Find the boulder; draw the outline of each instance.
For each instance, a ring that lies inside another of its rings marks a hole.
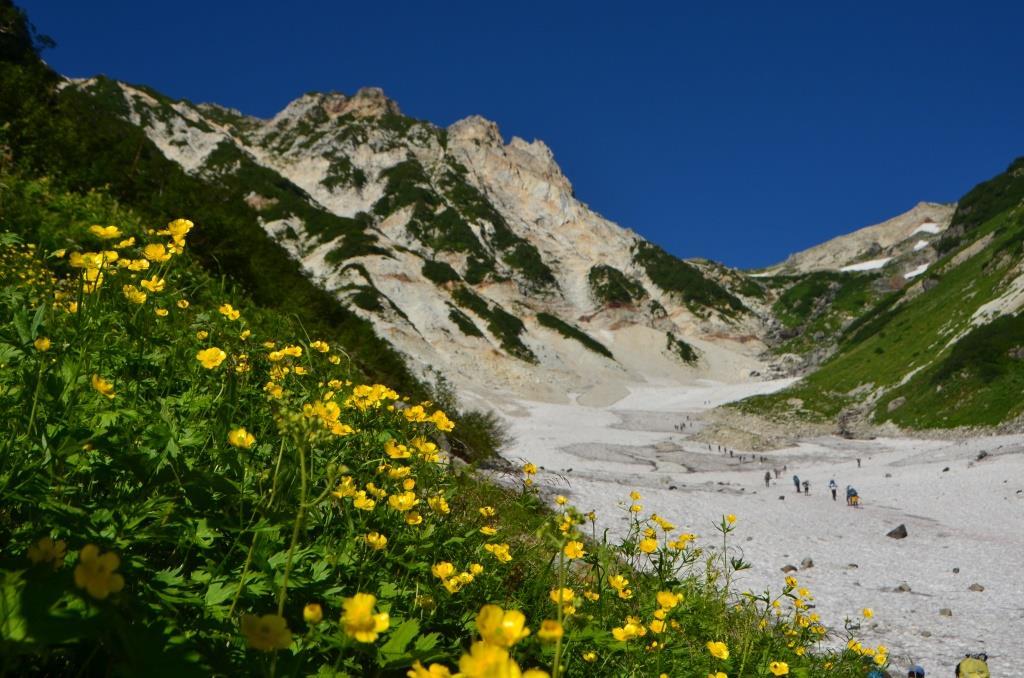
[[[809,557],[802,559],[800,566],[801,569],[806,569],[814,567],[814,560]]]
[[[789,574],[788,573],[794,572],[798,570],[798,568],[792,565],[788,564],[781,568],[781,572]]]
[[[894,539],[902,539],[907,537],[908,533],[905,524],[901,524],[889,532],[885,535]]]
[[[911,592],[911,587],[905,582],[901,582],[895,589],[896,592]]]
[[[985,590],[984,586],[978,583],[972,583],[968,588],[969,591],[978,592],[982,592]]]
[[[938,611],[941,616],[952,617],[953,615],[951,609],[947,608],[942,608]]]
[[[894,399],[888,403],[887,408],[888,412],[892,412],[894,411],[906,403],[906,397],[901,396]]]

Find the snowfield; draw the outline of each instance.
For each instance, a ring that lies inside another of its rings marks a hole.
[[[697,532],[704,547],[718,542],[712,526],[727,512],[739,516],[732,543],[754,567],[739,574],[739,587],[756,591],[782,589],[785,565],[799,566],[806,557],[814,566],[793,573],[814,595],[823,621],[841,633],[846,617],[861,625],[855,635],[867,644],[888,644],[898,676],[912,663],[922,663],[931,675],[949,675],[964,652],[987,651],[993,675],[1019,675],[1024,660],[1024,582],[1019,571],[1024,554],[1024,436],[980,437],[964,441],[913,439],[848,440],[832,436],[803,440],[795,447],[763,454],[767,461],[740,449],[732,456],[693,438],[701,427],[702,412],[723,402],[783,388],[789,380],[738,384],[702,381],[689,385],[628,385],[629,394],[607,407],[520,401],[508,420],[516,440],[504,456],[515,462],[530,460],[542,467],[537,483],[547,492],[565,494],[580,510],[597,510],[599,524],[620,535],[629,521],[620,505],[634,488],[641,492],[645,513],[660,513],[682,530]],[[863,499],[862,509],[846,507],[843,491],[852,484]],[[809,495],[795,493],[792,475],[811,481]],[[900,541],[885,535],[902,523],[909,535]],[[833,477],[840,488],[838,501],[833,501],[826,486]],[[867,622],[860,614],[864,607],[874,608],[875,617]],[[764,488],[765,470],[772,474],[771,487]],[[786,468],[777,481],[773,470]],[[979,583],[984,591],[968,590]]]
[[[844,266],[839,270],[843,272],[856,272],[874,270],[880,269],[886,265],[893,257],[887,257]]]

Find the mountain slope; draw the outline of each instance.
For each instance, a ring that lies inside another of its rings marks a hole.
[[[934,261],[936,257],[932,242],[948,228],[957,205],[921,202],[906,212],[876,225],[866,227],[789,256],[784,262],[765,269],[763,273],[770,275],[790,275],[822,271],[864,271],[885,269],[886,273],[915,276],[923,272],[920,266]]]
[[[97,105],[140,128],[164,155],[194,177],[227,191],[258,213],[260,226],[298,262],[311,280],[373,324],[378,334],[402,352],[421,376],[442,370],[456,385],[557,398],[632,376],[705,373],[735,380],[758,366],[764,289],[741,274],[707,262],[685,262],[597,215],[574,197],[571,185],[543,142],[514,138],[506,144],[494,123],[473,116],[444,129],[403,116],[397,105],[374,88],[351,95],[305,94],[269,120],[258,120],[215,105],[173,101],[147,89],[98,78],[68,83],[66,88],[87,96]]]
[[[742,409],[779,416],[795,408],[809,418],[842,420],[858,413],[876,423],[890,422],[912,428],[942,428],[966,425],[997,425],[1024,413],[1024,328],[1021,311],[1024,306],[1024,158],[1016,160],[1005,173],[976,187],[961,200],[945,235],[935,245],[943,254],[922,277],[892,292],[842,330],[837,353],[800,383],[781,393],[745,401]]]

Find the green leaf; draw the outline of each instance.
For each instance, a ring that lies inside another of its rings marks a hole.
[[[419,632],[419,623],[414,619],[407,619],[392,631],[386,643],[379,648],[378,655],[378,660],[381,665],[386,666],[407,661],[406,648]]]
[[[413,650],[413,654],[421,655],[431,651],[437,646],[440,636],[438,633],[429,633],[417,637]]]

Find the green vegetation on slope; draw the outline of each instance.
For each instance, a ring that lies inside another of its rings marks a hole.
[[[614,357],[610,350],[578,328],[570,324],[551,314],[542,312],[537,314],[537,319],[540,324],[554,330],[566,338],[572,339],[580,343],[589,350],[614,360]]]
[[[773,349],[778,353],[802,353],[837,339],[847,325],[864,316],[881,295],[874,288],[879,275],[867,273],[814,272],[801,276],[787,276],[773,281],[777,284],[781,282],[790,285],[779,296],[772,307],[773,314],[786,329],[784,335],[785,341]]]
[[[708,278],[696,267],[669,254],[656,245],[642,241],[637,244],[634,254],[635,261],[645,270],[651,281],[664,291],[679,297],[691,311],[698,315],[706,315],[709,309],[715,309],[728,316],[743,312],[747,310],[741,301],[718,283]]]
[[[670,331],[666,335],[666,349],[685,363],[691,365],[696,363],[699,359],[699,355],[694,347],[687,342],[675,336]]]
[[[520,319],[510,314],[496,304],[492,305],[464,286],[458,286],[452,292],[452,297],[458,305],[470,310],[487,323],[488,330],[497,338],[501,346],[509,355],[534,364],[537,360],[535,354],[519,339],[525,328]]]
[[[1015,204],[972,230],[970,238],[930,267],[929,272],[903,290],[888,295],[848,326],[839,339],[839,351],[816,371],[792,387],[775,394],[748,399],[737,405],[742,409],[779,417],[791,413],[793,398],[803,401],[798,416],[824,421],[834,419],[843,409],[860,406],[871,395],[879,396],[871,414],[876,422],[890,421],[915,428],[946,428],[955,426],[996,424],[1024,413],[1024,400],[1018,396],[1024,376],[1024,361],[1016,359],[1018,316],[1006,317],[988,325],[973,326],[972,317],[982,305],[999,296],[1019,274],[1018,266],[1024,255],[1024,208]],[[973,213],[990,214],[1004,203],[1005,192],[988,193],[991,202],[976,202]],[[990,235],[986,247],[954,266],[957,254]],[[1024,177],[1012,176],[1017,170],[1010,168],[1011,179],[1024,182]],[[986,184],[1008,185],[1007,181],[994,180]]]
[[[635,304],[646,296],[646,292],[640,283],[626,276],[623,272],[609,265],[600,264],[591,268],[588,274],[588,282],[592,294],[599,303],[607,305],[618,305]]]

